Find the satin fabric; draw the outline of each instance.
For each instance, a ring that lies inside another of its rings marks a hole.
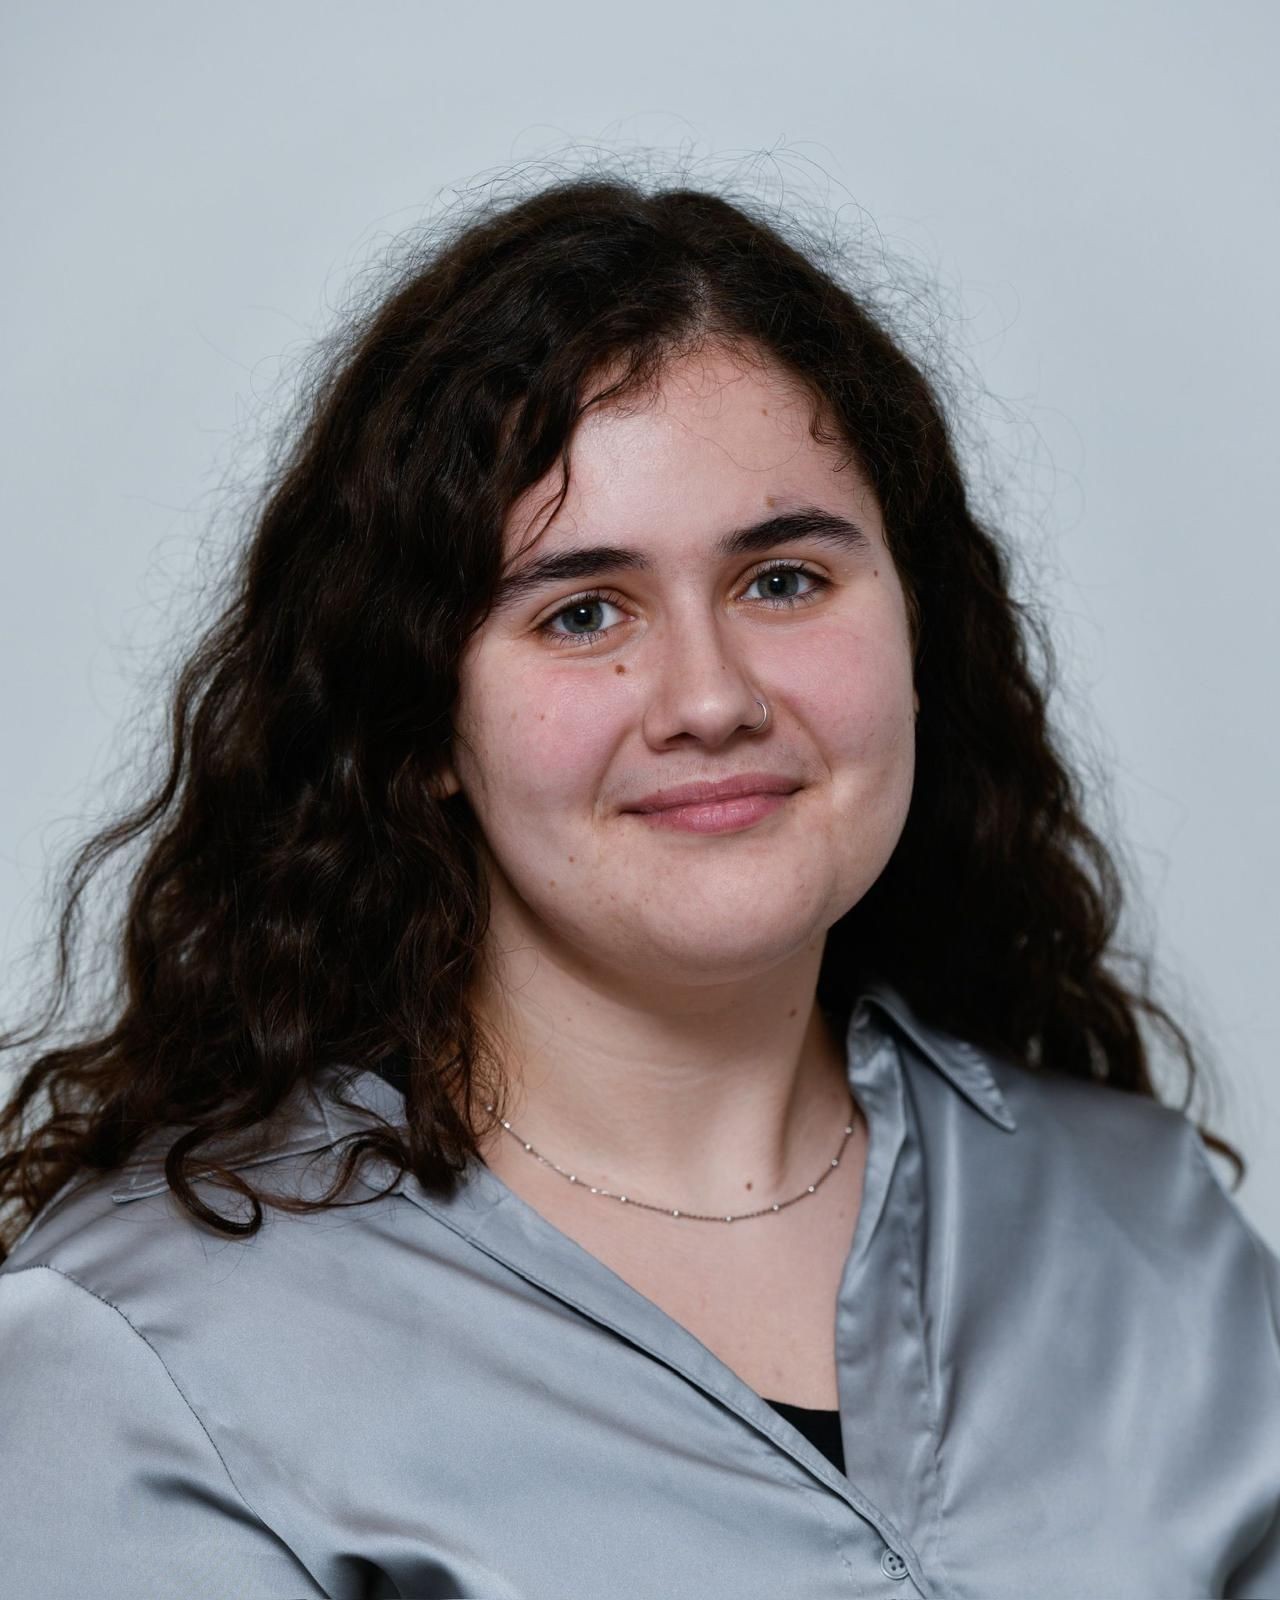
[[[268,1208],[263,1230],[247,1243],[201,1229],[168,1195],[155,1144],[122,1173],[69,1183],[27,1230],[0,1272],[0,1568],[5,1592],[48,1600],[331,1596],[467,1600],[848,1600],[854,1596],[1035,1600],[1280,1596],[1280,1265],[1228,1197],[1191,1124],[1175,1110],[1098,1085],[1030,1070],[932,1029],[891,986],[870,983],[849,1019],[847,1067],[871,1136],[860,1216],[841,1280],[835,1336],[845,1473],[692,1335],[474,1162],[453,1197],[431,1196],[408,1176],[385,1199],[299,1217]],[[344,1068],[301,1090],[272,1149],[243,1156],[245,1172],[273,1192],[319,1195],[334,1173],[335,1143],[376,1109],[395,1121],[404,1101],[377,1073]],[[207,1185],[209,1203],[237,1215],[237,1199]],[[372,1194],[385,1176],[374,1168],[352,1197]]]

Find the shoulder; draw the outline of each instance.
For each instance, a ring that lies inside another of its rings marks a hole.
[[[1190,1116],[1175,1107],[1099,1083],[1023,1066],[987,1052],[985,1061],[1018,1127],[1006,1146],[1006,1175],[1017,1174],[1017,1192],[1031,1216],[1038,1216],[1079,1248],[1081,1268],[1114,1260],[1135,1286],[1161,1295],[1170,1310],[1181,1301],[1194,1302],[1219,1335],[1229,1329],[1280,1377],[1280,1260],[1240,1209]]]
[[[1154,1098],[1052,1070],[1052,1066],[1033,1067],[928,1023],[896,992],[881,984],[875,996],[897,1026],[899,1053],[924,1138],[977,1170],[989,1164],[1007,1177],[1021,1170],[1045,1188],[1051,1175],[1061,1180],[1060,1199],[1074,1192],[1090,1195],[1129,1214],[1171,1217],[1171,1202],[1182,1202],[1183,1220],[1224,1227],[1243,1238],[1252,1233],[1212,1167],[1198,1129],[1184,1112]]]
[[[0,1271],[0,1297],[11,1279],[32,1268],[46,1268],[117,1311],[139,1330],[172,1324],[171,1311],[180,1303],[195,1317],[205,1297],[225,1307],[233,1301],[278,1300],[294,1278],[319,1269],[335,1235],[360,1209],[291,1211],[262,1200],[262,1222],[256,1232],[237,1238],[195,1218],[170,1190],[164,1171],[164,1158],[179,1128],[157,1131],[124,1167],[107,1173],[81,1173],[48,1202],[14,1244]],[[259,1130],[218,1148],[219,1161],[259,1194],[309,1202],[322,1198],[340,1169],[339,1141],[358,1126],[360,1118],[333,1105],[331,1082],[301,1086],[269,1133]],[[243,1227],[253,1212],[244,1196],[199,1175],[191,1185],[206,1206]],[[358,1176],[345,1202],[376,1192]]]
[[[897,1021],[901,1059],[933,1192],[939,1197],[930,1223],[945,1233],[969,1227],[980,1230],[993,1273],[1016,1264],[1044,1279],[1046,1258],[1064,1271],[1077,1298],[1095,1288],[1111,1302],[1181,1305],[1189,1326],[1193,1303],[1209,1334],[1232,1330],[1280,1378],[1280,1260],[1246,1219],[1213,1164],[1197,1128],[1185,1113],[1156,1099],[1017,1061],[932,1026],[895,991],[880,987],[881,1008]]]
[[[314,1460],[341,1447],[314,1432],[314,1382],[331,1381],[323,1362],[352,1342],[315,1314],[317,1296],[341,1280],[340,1254],[361,1209],[293,1213],[264,1204],[262,1227],[250,1237],[230,1237],[199,1222],[171,1194],[162,1172],[171,1132],[119,1171],[78,1176],[44,1206],[0,1267],[0,1436],[0,1497],[8,1510],[0,1551],[14,1593],[48,1593],[51,1541],[57,1541],[59,1593],[93,1593],[109,1600],[160,1592],[209,1597],[228,1593],[325,1594],[295,1552],[308,1524],[272,1472],[277,1443],[292,1423]],[[257,1191],[308,1199],[324,1193],[338,1168],[335,1125],[302,1115],[269,1149],[223,1157]],[[210,1208],[243,1222],[244,1198],[200,1178],[193,1187]],[[325,1307],[342,1307],[345,1297],[333,1294]]]
[[[377,1317],[365,1291],[383,1276],[396,1247],[399,1200],[365,1172],[333,1204],[295,1212],[263,1202],[262,1226],[250,1237],[229,1236],[198,1221],[170,1192],[162,1170],[172,1132],[118,1171],[77,1177],[41,1210],[0,1268],[0,1439],[0,1495],[11,1514],[0,1542],[7,1575],[20,1574],[15,1592],[44,1592],[50,1539],[62,1540],[66,1592],[102,1594],[108,1600],[144,1593],[333,1593],[309,1574],[295,1554],[316,1532],[307,1509],[277,1468],[291,1454],[335,1469],[350,1433],[317,1427],[316,1392],[342,1392],[342,1363]],[[341,1140],[364,1119],[330,1103],[323,1108],[301,1104],[264,1149],[222,1152],[223,1162],[262,1195],[322,1201],[342,1169]],[[244,1198],[203,1178],[192,1185],[211,1209],[242,1223],[249,1215]]]
[[[105,1600],[130,1600],[139,1593],[179,1592],[191,1597],[228,1593],[324,1594],[271,1521],[269,1510],[213,1432],[189,1372],[174,1364],[164,1342],[112,1297],[51,1262],[10,1259],[0,1274],[0,1345],[6,1357],[0,1373],[0,1495],[7,1511],[0,1546],[10,1593],[48,1593],[91,1593]],[[82,1263],[84,1278],[112,1278],[102,1266]]]
[[[984,1058],[1017,1125],[1027,1161],[1069,1166],[1083,1184],[1132,1210],[1151,1206],[1168,1216],[1171,1199],[1183,1201],[1188,1215],[1251,1232],[1213,1165],[1200,1131],[1187,1112],[1152,1097],[1041,1068],[1033,1069],[987,1051]]]

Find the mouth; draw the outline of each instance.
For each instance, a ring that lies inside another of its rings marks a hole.
[[[753,791],[715,799],[694,801],[632,812],[642,824],[654,829],[705,834],[736,832],[751,827],[786,808],[797,790],[793,788],[785,791]]]
[[[788,775],[765,771],[751,771],[715,779],[696,780],[654,791],[622,809],[644,813],[702,803],[718,802],[758,794],[772,794],[789,795],[801,786],[801,781]]]

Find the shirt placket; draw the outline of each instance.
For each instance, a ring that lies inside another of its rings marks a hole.
[[[869,1142],[859,1220],[837,1297],[836,1356],[846,1473],[892,1521],[911,1546],[901,1552],[917,1584],[943,1582],[937,1565],[939,1499],[936,1397],[930,1375],[927,1332],[929,1319],[922,1297],[925,1201],[922,1159],[896,1036],[890,1027],[880,1029],[864,1003],[852,1021],[851,1082],[868,1122]]]

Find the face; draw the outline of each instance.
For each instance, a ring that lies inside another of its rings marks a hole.
[[[627,560],[522,587],[490,614],[464,656],[446,793],[462,788],[478,820],[492,899],[491,933],[505,950],[524,945],[638,994],[763,978],[782,964],[820,953],[827,929],[861,898],[886,865],[904,825],[913,782],[915,701],[906,606],[873,493],[851,464],[809,436],[809,405],[774,367],[760,371],[716,350],[676,361],[655,397],[588,409],[573,438],[569,495],[540,534],[559,471],[525,495],[507,520],[505,575],[527,574],[535,562],[607,545],[635,553]],[[688,827],[631,809],[657,790],[753,775],[784,781],[791,794],[679,814]]]

